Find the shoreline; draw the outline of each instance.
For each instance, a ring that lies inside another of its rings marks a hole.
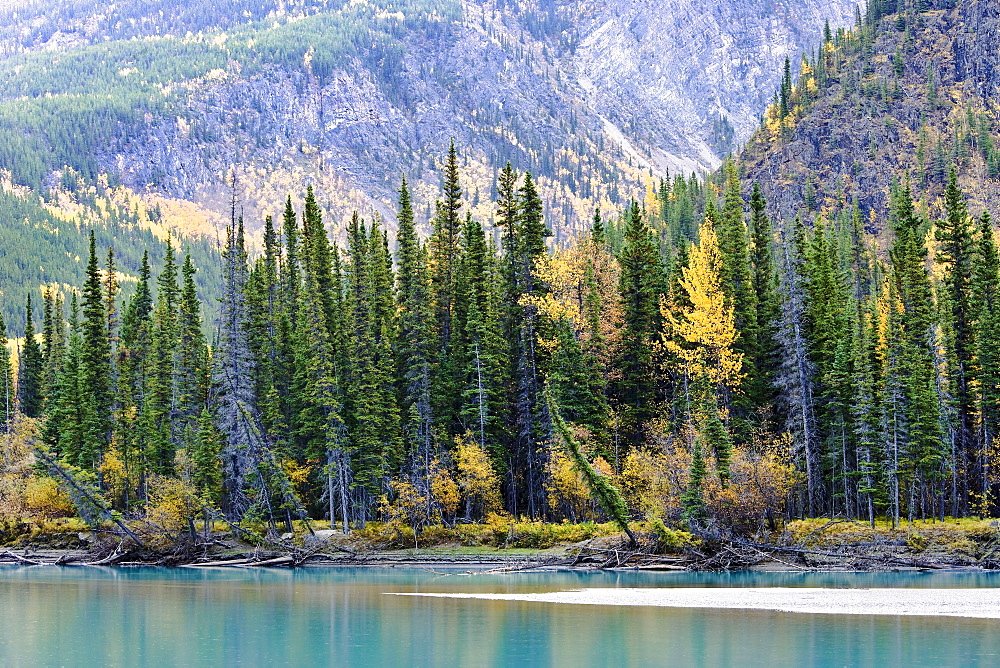
[[[902,565],[867,568],[831,563],[806,567],[783,560],[766,560],[748,567],[705,569],[668,563],[639,565],[608,565],[572,558],[551,550],[513,554],[496,551],[462,554],[432,549],[371,551],[363,554],[316,554],[302,558],[291,551],[251,550],[221,557],[182,560],[166,559],[110,559],[106,556],[102,558],[89,551],[65,549],[9,549],[0,550],[0,565],[85,567],[90,566],[119,567],[226,568],[440,568],[481,572],[507,573],[557,570],[583,572],[601,571],[667,573],[728,572],[821,573],[920,572],[938,571],[943,572],[989,573],[1000,571],[958,561],[951,563],[936,562],[933,568]],[[663,555],[667,561],[679,561],[682,557]]]

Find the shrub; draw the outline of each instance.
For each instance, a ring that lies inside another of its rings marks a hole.
[[[62,517],[70,517],[76,514],[72,500],[66,492],[62,490],[54,479],[46,477],[36,477],[28,480],[25,485],[24,492],[25,509],[34,517],[45,519],[52,519]]]
[[[176,478],[153,475],[148,480],[148,499],[145,522],[137,532],[150,547],[157,549],[168,549],[177,545],[193,525],[193,521],[202,512],[203,504],[192,484]]]

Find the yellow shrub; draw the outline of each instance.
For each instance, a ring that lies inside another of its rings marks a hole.
[[[470,519],[474,508],[478,508],[483,517],[500,509],[499,479],[494,470],[487,453],[478,443],[467,435],[465,438],[456,438],[455,460],[458,474],[457,482],[465,502],[466,519]]]
[[[706,505],[711,516],[723,526],[747,533],[759,531],[769,518],[773,519],[781,516],[788,493],[799,477],[787,454],[791,442],[787,435],[759,438],[749,447],[734,448],[730,467],[731,477],[729,484],[723,489],[716,475],[706,479],[705,494]]]
[[[440,461],[435,458],[432,463],[432,472],[430,478],[430,489],[432,497],[439,507],[442,514],[446,517],[453,517],[457,510],[459,503],[459,488],[448,469],[442,465]]]
[[[627,501],[633,513],[650,518],[675,519],[680,515],[680,497],[687,485],[688,471],[690,464],[690,456],[685,448],[678,447],[667,453],[650,449],[637,448],[631,451],[624,460],[620,477],[623,496]]]
[[[51,478],[36,477],[28,480],[24,489],[25,508],[35,517],[49,519],[63,517],[70,517],[75,515],[75,509],[71,499],[59,486],[57,482]]]
[[[199,517],[203,506],[195,488],[191,483],[175,478],[153,475],[148,480],[148,500],[145,525],[140,528],[139,532],[150,546],[162,549],[172,546],[188,531],[194,519]]]
[[[101,473],[102,479],[107,488],[107,497],[112,500],[125,498],[129,491],[137,489],[139,485],[138,476],[134,473],[130,473],[121,452],[113,446],[104,455],[99,469]]]
[[[594,514],[590,491],[583,477],[577,470],[572,461],[562,449],[552,449],[546,468],[547,475],[545,485],[548,504],[551,510],[575,522],[585,519],[593,519]]]
[[[314,461],[310,461],[305,464],[299,464],[293,460],[285,458],[281,460],[280,464],[282,469],[297,493],[302,494],[309,482],[309,477],[314,469],[316,464]]]

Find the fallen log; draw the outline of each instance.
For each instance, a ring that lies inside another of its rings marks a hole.
[[[234,564],[235,567],[240,568],[272,567],[285,566],[291,567],[295,565],[295,559],[291,556],[282,556],[282,557],[241,564]]]
[[[227,567],[230,566],[236,566],[246,564],[251,562],[251,560],[246,558],[216,561],[194,563],[184,564],[180,564],[181,567],[194,568]]]
[[[7,550],[0,554],[0,557],[4,557],[13,559],[19,563],[27,565],[49,565],[48,562],[33,560],[17,554],[11,551]]]

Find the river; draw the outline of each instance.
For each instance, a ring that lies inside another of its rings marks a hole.
[[[1000,586],[1000,574],[966,573],[898,574],[549,572],[469,575],[461,571],[407,568],[309,568],[296,570],[45,567],[0,567],[0,666],[449,666],[767,666],[1000,666],[1000,620],[917,616],[812,614],[751,610],[578,605],[561,603],[399,596],[388,593],[489,593],[518,594],[592,588],[637,588],[656,587],[991,588]]]

